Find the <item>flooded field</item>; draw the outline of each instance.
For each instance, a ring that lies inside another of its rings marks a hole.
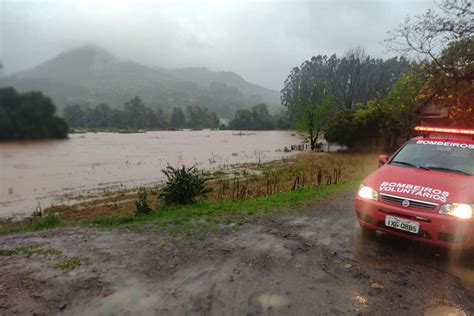
[[[163,178],[161,171],[168,164],[176,166],[183,164],[188,165],[197,164],[200,168],[211,170],[238,163],[265,161],[278,159],[292,154],[283,152],[283,148],[300,143],[300,138],[291,132],[279,131],[246,132],[226,131],[160,131],[137,134],[99,133],[72,134],[68,140],[60,141],[12,142],[0,143],[0,217],[8,217],[14,215],[29,215],[39,204],[43,209],[53,204],[70,203],[78,199],[96,194],[102,194],[109,191],[162,182]]]

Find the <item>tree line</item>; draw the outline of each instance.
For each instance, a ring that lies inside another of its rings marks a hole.
[[[63,111],[64,117],[72,127],[81,128],[107,128],[130,129],[156,129],[179,128],[190,128],[194,129],[211,128],[217,128],[219,125],[219,119],[215,113],[210,111],[206,108],[198,106],[189,106],[184,109],[178,108],[174,108],[169,115],[159,108],[152,109],[144,104],[138,96],[129,101],[120,109],[116,109],[106,104],[100,104],[96,106],[83,105],[85,106],[75,105],[66,106]]]
[[[34,139],[57,138],[67,138],[69,128],[65,120],[55,115],[56,108],[51,99],[40,92],[36,92],[18,93],[14,88],[9,87],[5,88],[0,88],[0,140],[19,140]]]
[[[410,137],[421,107],[428,105],[441,111],[446,110],[450,124],[459,127],[474,127],[474,28],[472,22],[474,15],[469,0],[443,0],[438,11],[430,10],[423,15],[408,19],[399,29],[392,32],[387,42],[392,50],[398,52],[412,52],[425,57],[419,63],[411,62],[402,56],[385,60],[371,58],[361,49],[351,50],[343,57],[319,55],[311,58],[292,70],[285,81],[281,92],[282,103],[288,111],[293,127],[305,132],[312,150],[318,149],[317,139],[323,134],[328,141],[346,145],[351,149],[395,148],[401,140],[406,140]]]
[[[404,58],[392,58],[387,60],[375,59],[369,56],[361,49],[349,51],[344,57],[320,55],[311,58],[292,70],[284,83],[284,87],[281,92],[282,103],[287,110],[295,128],[307,132],[307,139],[313,151],[317,148],[317,140],[322,134],[327,132],[328,127],[334,124],[333,120],[340,121],[340,112],[347,113],[353,113],[359,108],[359,104],[364,104],[376,98],[383,98],[390,92],[397,79],[412,68],[412,64]]]
[[[266,104],[261,103],[251,107],[250,109],[245,109],[237,110],[234,118],[225,125],[221,125],[221,129],[242,130],[262,130],[285,129],[291,129],[291,123],[286,111],[281,111],[275,114],[271,114]]]
[[[210,112],[207,108],[198,106],[188,106],[184,110],[175,106],[169,114],[159,108],[153,109],[145,105],[139,97],[134,97],[120,109],[116,109],[104,103],[94,106],[86,105],[82,106],[78,105],[70,105],[65,107],[63,111],[64,117],[70,126],[77,128],[152,129],[174,129],[189,128],[194,129],[213,128],[243,130],[262,130],[285,129],[291,128],[291,124],[286,111],[282,111],[275,114],[270,113],[268,106],[262,103],[253,106],[249,109],[243,109],[237,110],[233,119],[226,123],[221,123],[215,112]]]

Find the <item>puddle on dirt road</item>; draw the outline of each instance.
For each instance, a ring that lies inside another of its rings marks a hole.
[[[103,315],[156,315],[168,309],[163,309],[163,295],[158,291],[147,291],[143,288],[135,286],[130,286],[117,290],[111,294],[90,305],[88,309],[79,311],[79,314],[84,315],[96,316]],[[269,293],[255,293],[250,299],[250,305],[254,306],[256,311],[264,313],[267,311],[281,311],[289,307],[290,301],[287,297],[279,294]]]
[[[272,310],[277,309],[288,306],[289,304],[289,299],[281,295],[275,294],[263,294],[258,297],[257,300],[260,304],[263,309],[263,310],[267,310],[272,309]]]
[[[438,304],[427,307],[423,311],[423,316],[467,316],[468,314],[460,308],[446,305]]]
[[[133,314],[148,315],[154,315],[158,312],[153,308],[157,301],[158,293],[148,293],[143,289],[135,287],[130,287],[118,290],[99,301],[97,305],[91,307],[90,311],[83,313],[89,315],[119,315],[131,313]]]
[[[250,313],[248,314],[265,314],[270,311],[275,312],[280,312],[287,311],[290,307],[290,301],[288,297],[284,295],[280,294],[263,291],[259,291],[253,293],[248,300],[248,306]]]

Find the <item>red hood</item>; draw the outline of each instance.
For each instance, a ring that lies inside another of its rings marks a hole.
[[[441,204],[448,203],[474,203],[474,177],[470,176],[436,171],[426,170],[390,165],[384,165],[365,179],[364,184],[375,189],[380,193],[384,193]]]

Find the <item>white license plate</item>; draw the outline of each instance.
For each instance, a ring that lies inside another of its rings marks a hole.
[[[391,216],[386,216],[385,219],[385,225],[396,229],[410,232],[416,234],[419,232],[419,223],[417,222],[412,221],[395,217]]]

